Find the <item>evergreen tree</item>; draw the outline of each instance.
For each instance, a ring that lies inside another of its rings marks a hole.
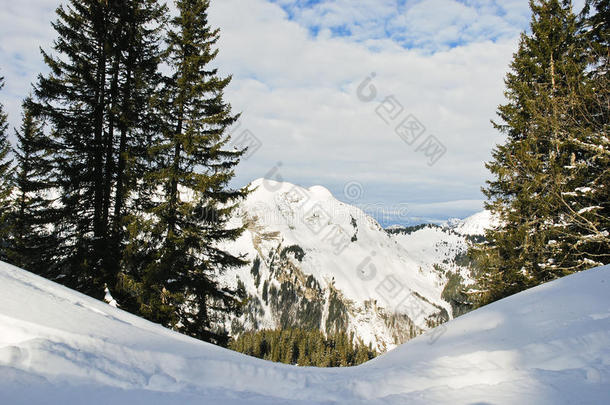
[[[40,214],[52,215],[52,197],[48,194],[52,183],[50,176],[52,165],[49,160],[47,151],[42,148],[45,142],[45,138],[41,124],[36,121],[24,103],[24,109],[23,118],[20,130],[15,130],[17,145],[15,152],[16,167],[15,180],[15,195],[13,210],[12,244],[9,256],[12,263],[18,266],[45,276],[45,268],[44,263],[51,263],[54,259],[53,246],[57,244],[54,234],[45,226],[48,219]],[[60,220],[58,216],[54,215],[55,220]]]
[[[294,337],[290,336],[288,336],[283,346],[283,356],[282,362],[286,364],[295,364],[296,360],[296,358],[295,353],[296,355],[295,342]]]
[[[7,252],[9,248],[9,242],[10,222],[9,218],[10,208],[10,199],[12,191],[12,161],[10,158],[11,147],[8,138],[7,128],[8,128],[7,116],[4,111],[4,107],[0,103],[0,260],[7,261]],[[0,91],[4,86],[4,78],[0,76]]]
[[[359,343],[361,344],[357,346],[355,358],[354,363],[357,364],[361,364],[366,362],[371,359],[370,352],[371,351],[367,350],[366,346],[362,344],[362,342]]]
[[[138,181],[133,178],[128,179],[126,168],[132,145],[145,145],[142,135],[154,122],[144,115],[151,109],[146,108],[144,94],[147,98],[154,87],[153,78],[156,73],[155,34],[165,9],[152,0],[140,0],[128,2],[89,0],[81,1],[71,0],[68,4],[57,9],[58,20],[52,25],[58,35],[53,47],[54,54],[42,53],[51,73],[46,76],[40,75],[35,90],[35,98],[28,103],[29,111],[49,125],[42,148],[48,151],[52,169],[49,185],[58,197],[54,205],[60,220],[50,213],[41,213],[59,237],[53,249],[57,254],[57,259],[46,267],[51,270],[45,275],[62,283],[98,298],[104,296],[104,285],[115,286],[117,277],[120,243],[119,238],[127,193],[124,186]],[[110,217],[114,206],[115,218]]]
[[[107,127],[108,95],[108,68],[112,50],[111,34],[112,7],[109,3],[95,0],[78,1],[73,0],[57,9],[58,20],[52,25],[58,35],[53,47],[55,55],[42,51],[45,62],[52,72],[46,76],[40,75],[35,90],[36,99],[31,102],[29,108],[36,116],[47,121],[51,128],[44,147],[49,150],[54,163],[52,183],[56,185],[59,196],[61,223],[49,220],[49,224],[53,225],[57,234],[62,235],[55,249],[59,256],[48,276],[78,290],[102,298],[104,277],[102,267],[103,248],[106,232],[102,219],[104,174],[104,139]]]
[[[610,60],[610,18],[608,18],[610,11],[610,0],[587,0],[583,11],[585,27],[585,36],[590,47],[590,52],[593,57],[594,70],[600,75],[607,71]]]
[[[311,360],[309,354],[307,340],[302,338],[299,339],[298,348],[298,352],[297,365],[302,366],[307,366],[311,365]]]
[[[162,120],[162,132],[152,140],[149,153],[152,170],[146,177],[147,186],[146,213],[133,219],[131,242],[136,245],[142,240],[150,241],[142,256],[129,260],[137,263],[136,277],[129,281],[135,289],[141,291],[139,298],[140,312],[149,318],[195,337],[224,345],[228,339],[227,332],[220,328],[227,314],[237,310],[239,299],[235,291],[219,283],[218,275],[228,268],[246,265],[246,261],[218,248],[219,242],[234,240],[242,233],[242,228],[232,229],[226,224],[238,201],[245,196],[246,190],[230,190],[227,185],[234,175],[233,170],[243,152],[224,150],[228,140],[226,129],[238,119],[223,100],[223,92],[231,78],[220,78],[216,69],[209,67],[218,52],[213,49],[220,32],[209,27],[207,12],[210,1],[198,0],[177,1],[178,16],[171,21],[165,58],[171,70],[171,75],[166,78],[158,106]],[[128,251],[141,251],[141,249],[128,247]]]
[[[582,21],[578,37],[586,61],[586,69],[579,81],[572,84],[572,91],[568,97],[564,97],[558,107],[560,121],[556,124],[562,135],[561,149],[565,155],[561,184],[555,190],[555,197],[557,204],[554,215],[553,229],[557,236],[549,242],[550,266],[568,273],[610,263],[610,191],[606,186],[610,178],[609,155],[606,148],[610,143],[608,136],[609,114],[609,91],[607,71],[608,51],[608,30],[608,6],[608,1],[595,1],[597,13]]]
[[[498,114],[503,121],[495,127],[507,136],[507,142],[494,150],[493,161],[486,165],[495,177],[484,190],[489,200],[487,206],[501,221],[501,227],[488,231],[487,242],[473,249],[473,254],[478,261],[478,268],[483,269],[478,278],[478,304],[485,304],[547,281],[587,268],[600,262],[590,258],[598,255],[600,246],[591,247],[588,243],[578,244],[591,236],[592,232],[577,222],[573,214],[579,215],[575,205],[565,200],[567,196],[576,195],[590,180],[592,172],[587,166],[592,157],[591,142],[589,129],[584,130],[583,100],[590,91],[587,86],[587,62],[578,20],[572,11],[570,1],[546,0],[529,2],[532,10],[531,34],[523,34],[506,80],[508,103],[499,107]]]
[[[160,46],[167,8],[158,4],[156,0],[141,0],[130,2],[119,9],[119,19],[125,23],[120,24],[115,35],[115,41],[120,45],[116,48],[111,88],[114,104],[110,106],[111,120],[106,165],[108,174],[105,185],[106,207],[104,214],[109,230],[107,253],[105,257],[105,265],[111,277],[108,281],[108,285],[121,308],[138,313],[137,290],[131,290],[128,275],[139,267],[131,260],[138,257],[133,244],[127,253],[125,249],[133,229],[133,218],[145,208],[142,203],[146,198],[145,176],[151,167],[148,154],[148,148],[153,138],[160,130],[160,122],[154,104],[162,78],[158,71],[162,51]],[[132,230],[126,227],[132,222]],[[146,250],[141,245],[139,251]],[[112,278],[118,274],[117,279]]]
[[[574,268],[579,270],[610,263],[610,185],[610,80],[609,72],[610,62],[610,2],[606,0],[590,0],[583,11],[584,20],[581,34],[585,47],[588,66],[586,79],[578,88],[578,96],[568,101],[572,107],[565,112],[562,124],[569,129],[567,139],[573,150],[570,162],[565,191],[559,195],[561,211],[564,216],[563,237],[556,244],[557,253],[569,257]]]

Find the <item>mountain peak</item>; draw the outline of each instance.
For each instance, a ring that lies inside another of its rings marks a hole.
[[[268,194],[276,194],[281,192],[284,193],[294,191],[297,193],[305,195],[309,198],[315,200],[323,200],[336,199],[333,195],[326,187],[319,185],[312,186],[307,188],[288,182],[264,178],[258,178],[250,183],[251,188],[255,188],[257,192],[262,191]]]

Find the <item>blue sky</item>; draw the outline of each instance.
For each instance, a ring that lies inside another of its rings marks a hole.
[[[344,37],[360,41],[388,38],[408,49],[424,49],[431,51],[466,45],[471,42],[484,39],[495,40],[514,37],[527,23],[529,16],[527,1],[497,1],[457,0],[424,1],[390,0],[361,1],[337,0],[332,1],[316,0],[303,1],[295,0],[271,0],[285,11],[289,19],[307,27],[314,37],[321,31],[327,29],[336,37]]]
[[[269,177],[308,186],[322,184],[338,198],[374,212],[382,224],[438,221],[453,217],[465,217],[481,209],[484,198],[480,190],[488,175],[484,167],[494,145],[504,140],[491,126],[497,105],[503,102],[503,80],[520,32],[528,27],[529,15],[528,0],[212,0],[210,23],[221,28],[220,53],[216,62],[223,73],[234,75],[226,97],[236,111],[244,112],[239,134],[246,129],[260,141],[261,147],[238,167],[235,185],[242,186],[259,177]],[[5,3],[0,18],[0,71],[8,83],[0,95],[12,125],[19,125],[20,100],[28,94],[37,74],[45,71],[38,48],[49,49],[54,35],[50,23],[61,0],[23,0]],[[396,131],[402,122],[424,126],[426,131],[415,140],[417,133]],[[368,91],[365,98],[359,88]]]

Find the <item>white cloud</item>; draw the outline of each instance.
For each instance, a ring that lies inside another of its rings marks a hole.
[[[479,190],[488,175],[482,163],[490,158],[492,146],[503,139],[489,124],[503,98],[503,78],[515,48],[518,33],[527,23],[529,13],[526,1],[440,0],[401,1],[395,0],[328,0],[306,7],[295,0],[212,0],[211,23],[221,28],[220,53],[217,62],[223,72],[235,77],[226,95],[236,111],[243,111],[243,126],[251,130],[264,144],[252,158],[238,166],[236,184],[242,185],[258,177],[278,174],[271,171],[280,161],[279,173],[284,180],[306,185],[323,184],[341,198],[344,184],[350,181],[360,182],[366,191],[361,204],[383,203],[390,207],[409,202],[417,215],[439,218],[468,214],[480,207],[482,196]],[[0,71],[7,77],[7,88],[0,95],[11,115],[11,123],[18,124],[19,104],[37,73],[44,70],[38,50],[39,45],[48,49],[54,35],[50,26],[57,0],[27,0],[8,4],[0,17]],[[403,142],[395,132],[374,113],[378,103],[393,94],[407,112],[413,114],[447,147],[447,154],[430,168],[425,156]],[[376,73],[374,84],[378,92],[375,102],[363,103],[356,95],[357,86],[372,72]],[[331,30],[339,27],[348,28],[352,36],[336,36]],[[312,26],[320,27],[317,35],[312,34]]]
[[[390,206],[406,202],[416,202],[424,214],[423,204],[463,200],[476,200],[469,208],[479,209],[482,196],[479,190],[487,175],[483,162],[489,159],[493,145],[502,140],[488,121],[494,117],[497,105],[502,102],[503,78],[516,44],[516,38],[493,41],[480,41],[459,47],[431,53],[415,49],[407,50],[390,39],[373,39],[366,41],[354,41],[349,38],[311,36],[306,28],[297,21],[288,19],[280,7],[263,1],[249,1],[247,6],[239,7],[236,0],[215,3],[211,17],[213,23],[222,27],[219,62],[224,71],[233,73],[235,78],[227,95],[236,109],[244,111],[244,124],[260,138],[264,145],[251,160],[244,162],[238,172],[238,179],[242,184],[253,178],[267,175],[279,160],[283,163],[279,171],[284,180],[310,185],[321,183],[341,197],[343,184],[349,181],[360,181],[367,191],[364,203],[386,203]],[[434,167],[429,167],[425,156],[403,142],[388,125],[374,113],[379,102],[393,94],[407,112],[413,114],[447,146],[447,153]],[[362,103],[355,94],[358,86],[371,71],[376,73],[374,84],[379,92],[375,102]],[[464,206],[454,204],[455,209],[446,208],[446,217],[464,212]],[[433,214],[443,216],[437,209]]]
[[[350,40],[359,41],[373,38],[378,39],[388,37],[406,47],[425,49],[433,51],[448,48],[455,45],[475,41],[513,37],[527,24],[529,9],[527,2],[522,0],[506,0],[502,2],[487,0],[363,0],[359,1],[345,0],[329,0],[318,2],[303,2],[299,0],[276,0],[290,15],[291,19],[310,29],[329,30],[343,36],[348,31]]]
[[[22,0],[3,3],[0,17],[0,75],[5,77],[6,85],[0,93],[0,99],[3,103],[9,115],[10,124],[18,127],[21,110],[21,100],[30,93],[30,85],[35,79],[37,73],[41,71],[42,66],[39,46],[47,48],[52,44],[53,32],[50,22],[54,19],[54,11],[58,4],[57,0]]]

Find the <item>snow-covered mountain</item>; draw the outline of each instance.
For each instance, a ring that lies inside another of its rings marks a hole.
[[[259,360],[186,337],[22,270],[0,262],[0,403],[13,405],[100,404],[128,405],[141,404],[372,404],[546,404],[610,404],[610,266],[594,269],[555,281],[471,312],[358,367],[335,369],[301,368]]]
[[[285,328],[319,328],[324,331],[343,330],[351,331],[366,343],[384,351],[462,313],[464,309],[456,291],[447,291],[446,287],[471,283],[470,273],[463,260],[467,247],[468,238],[484,230],[491,223],[486,213],[442,227],[429,225],[412,229],[396,227],[386,231],[371,217],[358,208],[338,201],[327,189],[319,186],[306,189],[292,184],[260,179],[252,183],[253,191],[241,205],[233,225],[246,225],[246,231],[239,240],[224,247],[236,253],[245,253],[252,266],[227,272],[224,276],[225,282],[245,288],[249,296],[248,305],[243,316],[232,320],[230,327],[234,335],[246,330]]]
[[[494,219],[490,211],[483,211],[461,221],[459,219],[452,228],[458,234],[470,236],[477,236],[484,235],[486,230],[491,226],[498,226],[498,221]]]

